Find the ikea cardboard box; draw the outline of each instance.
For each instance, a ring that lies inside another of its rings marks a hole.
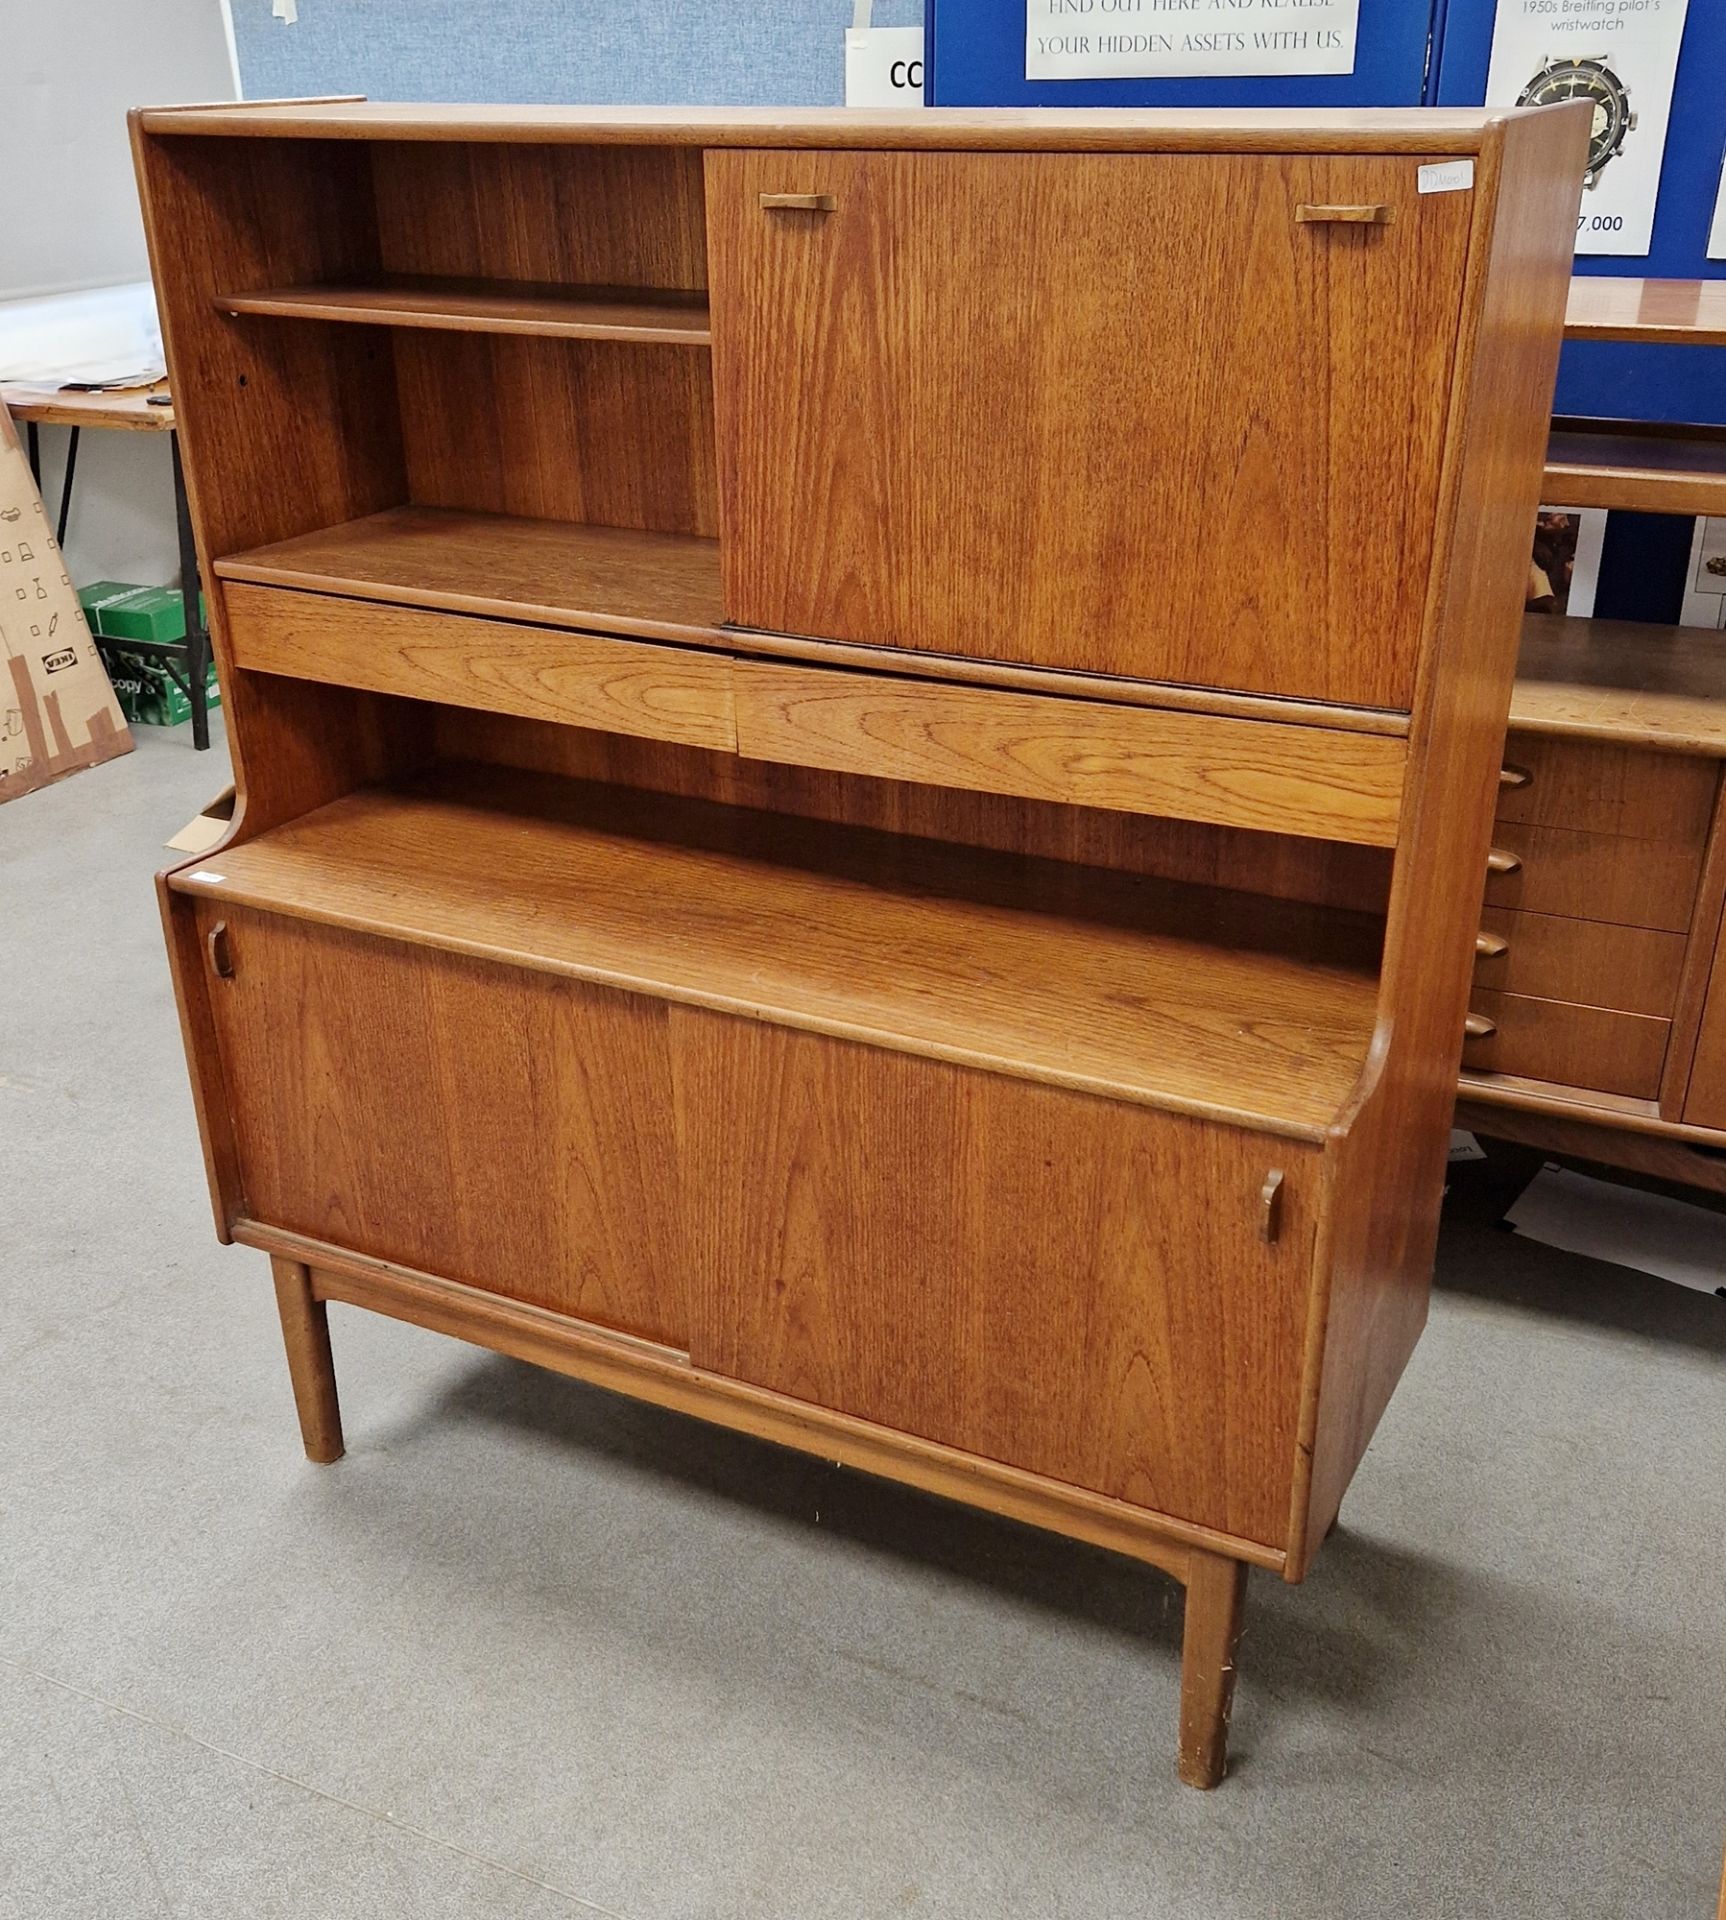
[[[0,406],[0,803],[132,749],[132,740],[55,541],[15,428]]]

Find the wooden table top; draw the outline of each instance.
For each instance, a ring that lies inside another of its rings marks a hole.
[[[1669,280],[1611,276],[1573,278],[1570,285],[1565,332],[1568,339],[1704,345],[1726,345],[1726,280]]]
[[[149,387],[107,392],[47,392],[0,385],[0,404],[4,404],[14,420],[61,426],[136,431],[171,431],[176,424],[174,407],[149,405],[149,395],[168,392],[165,379]]]

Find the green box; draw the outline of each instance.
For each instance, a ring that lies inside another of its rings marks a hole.
[[[79,589],[79,598],[94,633],[99,637],[173,643],[185,639],[184,606],[179,592],[170,589],[115,581],[101,581]]]
[[[168,671],[167,662],[130,652],[124,644],[99,637],[97,644],[125,718],[135,724],[174,726],[191,717],[190,701]],[[213,660],[206,675],[207,703],[212,710],[221,704]],[[184,677],[184,663],[177,664]]]

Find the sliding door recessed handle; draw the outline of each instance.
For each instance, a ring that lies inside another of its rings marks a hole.
[[[1482,1039],[1490,1037],[1497,1032],[1496,1023],[1486,1016],[1470,1012],[1465,1019],[1465,1037],[1469,1039]]]
[[[820,193],[764,193],[759,194],[759,202],[762,209],[779,210],[798,210],[818,212],[830,212],[836,208],[836,195]]]

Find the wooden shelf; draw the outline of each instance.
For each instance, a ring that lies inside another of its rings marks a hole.
[[[535,620],[559,626],[723,645],[718,542],[699,537],[410,506],[390,510],[217,561],[214,571],[223,579],[293,587],[408,605]]]
[[[1567,339],[1709,346],[1726,345],[1726,280],[1668,280],[1610,276],[1578,277],[1571,281],[1565,329]]]
[[[1726,631],[1532,614],[1525,617],[1522,647],[1511,709],[1511,726],[1528,732],[1566,735],[1726,759]]]
[[[1374,1027],[1381,921],[1367,916],[592,784],[462,765],[442,768],[412,787],[360,792],[174,876],[176,890],[876,1044],[1314,1140],[1356,1087]]]
[[[1664,426],[1628,421],[1558,419],[1550,438],[1543,497],[1552,507],[1605,508],[1692,515],[1726,514],[1726,427]]]
[[[705,292],[603,287],[574,287],[543,283],[384,274],[372,282],[310,285],[217,295],[214,305],[229,315],[262,315],[397,327],[514,334],[706,348],[711,342],[708,300]]]

